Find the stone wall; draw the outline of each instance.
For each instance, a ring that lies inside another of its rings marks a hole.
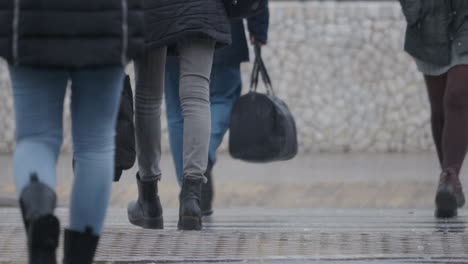
[[[342,152],[408,152],[427,151],[432,149],[428,107],[423,81],[410,57],[402,51],[404,27],[404,22],[398,2],[288,2],[271,2],[271,27],[269,44],[263,51],[264,57],[271,74],[277,94],[288,103],[296,118],[300,140],[301,152],[335,151]],[[0,151],[9,152],[13,147],[13,119],[11,93],[4,64],[0,64]],[[243,65],[244,91],[247,91],[250,65]],[[66,127],[64,150],[70,150],[70,132]],[[164,144],[166,151],[168,147],[166,135]],[[65,118],[68,124],[68,110]]]

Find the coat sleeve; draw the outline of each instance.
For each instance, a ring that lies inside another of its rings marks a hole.
[[[263,10],[258,14],[255,16],[251,17],[247,19],[248,29],[251,36],[255,37],[255,39],[263,44],[266,44],[268,39],[269,17],[269,9],[268,5],[267,5],[264,10]]]

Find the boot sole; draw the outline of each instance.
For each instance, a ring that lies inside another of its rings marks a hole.
[[[146,229],[164,229],[164,222],[162,217],[158,217],[156,218],[148,218],[130,219],[129,217],[129,221],[134,225],[139,226]]]
[[[202,229],[202,222],[201,217],[193,216],[183,216],[179,222],[178,225],[178,229],[180,230],[184,230],[188,231],[192,230],[196,230],[198,231]]]
[[[208,210],[202,211],[202,215],[205,216],[211,216],[214,212],[214,210],[210,209]]]
[[[56,250],[58,246],[59,242],[60,228],[59,220],[53,215],[45,215],[31,221],[28,228],[28,244],[30,255],[29,254],[31,264],[56,264]]]
[[[451,218],[457,216],[457,208],[458,208],[456,199],[455,195],[451,192],[447,191],[441,191],[437,193],[436,198],[436,209],[435,216],[438,218]]]

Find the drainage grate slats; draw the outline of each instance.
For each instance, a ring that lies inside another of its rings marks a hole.
[[[214,217],[205,219],[203,231],[182,232],[176,230],[177,218],[177,210],[165,210],[166,230],[144,230],[130,225],[127,220],[125,209],[111,209],[108,214],[106,229],[101,240],[96,260],[101,261],[135,262],[140,261],[226,261],[263,260],[320,260],[373,259],[468,258],[468,235],[465,231],[466,216],[461,216],[451,221],[434,219],[430,210],[411,211],[398,209],[392,210],[324,210],[274,209],[230,209],[217,210]],[[24,231],[18,209],[0,209],[0,262],[23,262],[27,260]],[[61,220],[62,226],[66,226],[68,210],[60,209],[56,211]],[[60,249],[58,258],[62,257]]]

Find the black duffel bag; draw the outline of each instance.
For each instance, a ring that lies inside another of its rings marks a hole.
[[[135,140],[134,119],[133,94],[129,76],[126,76],[124,82],[124,86],[123,88],[118,116],[116,131],[116,140],[115,163],[115,170],[114,181],[119,181],[123,170],[127,170],[133,167],[136,161]]]
[[[297,133],[296,128],[295,121],[285,102],[275,96],[271,81],[261,56],[260,47],[257,45],[255,49],[256,58],[252,72],[250,92],[242,96],[238,99],[233,107],[230,125],[229,152],[233,158],[251,162],[265,162],[289,160],[295,157],[298,151]],[[257,92],[257,88],[260,75],[267,89],[267,94]]]
[[[231,18],[247,18],[256,15],[266,7],[268,3],[268,0],[223,0],[227,15]]]

